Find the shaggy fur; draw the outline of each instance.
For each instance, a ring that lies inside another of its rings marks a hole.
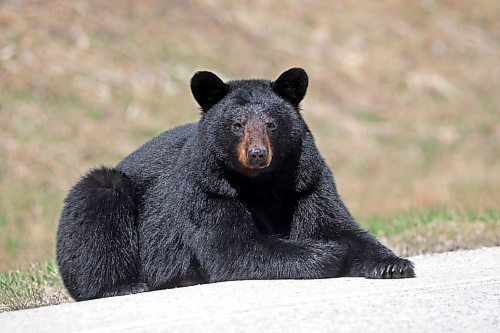
[[[299,112],[299,105],[307,89],[307,75],[303,69],[295,68],[285,72],[274,82],[263,80],[222,81],[212,72],[197,72],[191,81],[193,95],[203,109],[200,122],[172,129],[151,140],[129,156],[114,168],[99,168],[91,171],[75,185],[66,198],[59,225],[57,241],[57,260],[64,283],[73,298],[83,300],[200,283],[246,279],[306,279],[345,276],[361,276],[369,278],[402,278],[414,276],[413,263],[397,256],[360,227],[354,220],[338,194],[332,174],[317,149],[310,131]],[[252,142],[265,142],[272,155],[263,167],[253,168],[241,161],[246,158],[242,148]],[[245,123],[252,123],[252,134],[245,133]]]

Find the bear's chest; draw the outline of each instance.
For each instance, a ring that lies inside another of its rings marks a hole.
[[[290,196],[284,193],[269,190],[267,191],[257,191],[246,195],[244,201],[252,216],[256,227],[259,232],[266,235],[276,235],[285,238],[290,236],[292,218],[295,205],[295,200]]]

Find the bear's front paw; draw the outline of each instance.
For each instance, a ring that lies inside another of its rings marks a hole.
[[[402,258],[398,258],[390,262],[384,262],[378,264],[364,275],[367,278],[380,279],[411,278],[415,277],[414,265],[411,261]]]

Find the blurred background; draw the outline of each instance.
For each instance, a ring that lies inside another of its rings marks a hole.
[[[333,168],[341,195],[360,222],[403,255],[500,244],[500,4],[499,0],[385,1],[199,1],[127,1],[123,0],[89,1],[38,1],[4,0],[0,2],[0,272],[53,257],[57,220],[66,193],[84,171],[100,164],[113,165],[154,136],[173,126],[198,120],[198,109],[189,90],[189,79],[196,70],[213,70],[225,79],[254,78],[274,79],[290,66],[301,66],[310,74],[310,89],[303,103],[303,113],[328,164]]]

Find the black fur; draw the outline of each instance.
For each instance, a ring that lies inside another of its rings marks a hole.
[[[273,90],[279,95],[294,105],[298,105],[302,100],[305,96],[308,85],[308,77],[306,72],[301,68],[291,68],[280,75],[277,80],[273,84]]]
[[[264,80],[243,80],[224,83],[225,90],[221,97],[221,86],[214,74],[195,74],[192,84],[202,78],[206,83],[194,86],[193,94],[204,111],[199,122],[169,130],[148,142],[113,169],[101,168],[92,171],[75,185],[66,199],[59,226],[57,244],[57,259],[65,285],[76,300],[89,299],[192,284],[244,279],[302,279],[344,276],[362,276],[370,278],[398,278],[414,276],[413,263],[399,257],[358,226],[338,195],[332,174],[316,148],[312,135],[299,112],[299,105],[307,86],[307,76],[302,69],[293,69],[284,73],[275,83]],[[234,120],[262,117],[273,120],[277,127],[267,134],[274,152],[271,164],[257,173],[247,174],[239,167],[235,152],[239,137],[230,131]],[[214,84],[217,92],[210,91]]]
[[[227,87],[225,83],[218,77],[213,73],[205,71],[199,71],[192,77],[191,82],[191,89],[193,96],[200,106],[201,106],[202,110],[206,110],[221,100],[227,93]]]
[[[73,298],[80,300],[101,297],[104,293],[110,296],[124,294],[119,290],[128,290],[127,286],[137,282],[139,266],[138,253],[139,247],[136,223],[137,207],[134,187],[128,178],[123,174],[113,169],[102,167],[91,171],[76,184],[67,196],[62,214],[57,237],[57,260],[64,283]]]

